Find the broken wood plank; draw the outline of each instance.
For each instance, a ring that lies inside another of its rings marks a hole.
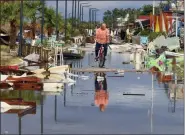
[[[117,71],[122,72],[152,72],[149,70],[138,70],[130,69],[132,70],[122,69],[118,69],[104,68],[93,68],[89,67],[91,68],[72,68],[71,71],[80,72],[119,72]]]
[[[109,77],[125,77],[123,76],[106,76]]]
[[[25,116],[27,114],[36,114],[36,106],[32,106],[31,108],[28,108],[24,110],[21,110],[19,113],[18,111],[18,116],[21,117]]]
[[[145,96],[145,94],[133,94],[123,93],[123,95],[127,95],[140,96]]]

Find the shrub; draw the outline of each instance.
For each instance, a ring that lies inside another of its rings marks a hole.
[[[152,32],[149,30],[144,30],[140,32],[140,36],[147,36],[149,39],[149,41],[153,41],[155,39],[159,36],[163,35],[166,36],[166,33],[164,32]]]
[[[149,41],[153,41],[155,39],[159,36],[163,35],[166,36],[166,33],[162,32],[151,32],[149,35]]]

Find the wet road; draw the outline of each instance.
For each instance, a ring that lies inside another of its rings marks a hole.
[[[175,112],[171,113],[174,106],[173,102],[170,105],[170,100],[168,97],[168,88],[166,91],[163,84],[159,85],[154,76],[153,82],[153,92],[152,89],[152,75],[148,73],[139,74],[137,73],[125,73],[123,77],[108,77],[116,75],[113,73],[106,73],[107,85],[107,90],[109,93],[109,97],[108,104],[104,112],[101,112],[97,106],[93,106],[95,91],[94,74],[86,73],[84,74],[90,76],[90,80],[78,80],[75,86],[71,87],[67,87],[66,92],[65,92],[58,96],[46,96],[44,100],[43,112],[40,105],[37,106],[37,113],[34,115],[26,115],[19,122],[17,115],[9,114],[1,114],[1,133],[6,133],[11,134],[20,132],[23,134],[41,134],[39,133],[52,134],[83,134],[87,133],[92,134],[148,134],[183,134],[184,116],[183,100],[177,100],[175,103]],[[126,65],[121,64],[124,60],[123,54],[112,53],[106,64],[106,67],[129,69],[135,68],[132,64]],[[74,62],[73,66],[78,67],[84,67],[95,66],[92,60],[93,56],[86,54],[83,60]],[[146,94],[143,96],[133,96],[123,95],[123,93],[128,93]]]

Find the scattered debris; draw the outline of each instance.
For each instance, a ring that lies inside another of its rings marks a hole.
[[[109,77],[125,77],[123,76],[106,76]]]
[[[38,63],[39,61],[40,56],[37,54],[33,53],[29,55],[25,57],[24,56],[24,60],[32,62]]]

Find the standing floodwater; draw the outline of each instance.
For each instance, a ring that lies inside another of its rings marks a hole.
[[[100,111],[99,107],[95,104],[96,96],[96,85],[95,80],[98,75],[95,76],[94,73],[84,73],[84,75],[89,76],[89,79],[85,80],[72,78],[77,81],[75,85],[66,87],[68,88],[63,91],[62,95],[52,96],[42,96],[38,93],[29,92],[22,92],[22,96],[27,94],[27,100],[36,100],[38,105],[35,115],[27,115],[18,120],[17,115],[11,114],[1,114],[1,133],[5,133],[11,134],[20,132],[23,134],[39,134],[43,132],[45,134],[60,134],[58,133],[67,134],[65,133],[74,134],[81,134],[86,133],[93,134],[97,133],[116,134],[170,134],[183,134],[183,99],[178,98],[175,102],[172,97],[170,99],[171,92],[167,85],[169,84],[160,83],[156,77],[150,73],[143,73],[127,72],[122,75],[118,75],[111,72],[109,73],[102,73],[106,79],[106,89],[108,93],[107,103],[104,112]],[[110,68],[127,69],[133,69],[136,67],[132,64],[121,64],[125,61],[128,61],[125,55],[117,53],[113,53],[109,55],[106,62],[106,67]],[[96,66],[93,60],[93,54],[87,52],[82,60],[72,61],[73,67],[78,68],[82,68]],[[43,106],[41,110],[40,102],[43,97]],[[19,95],[12,92],[12,95]],[[99,82],[103,78],[99,77]],[[82,73],[74,73],[77,74],[82,74]],[[70,64],[70,61],[66,62]]]

